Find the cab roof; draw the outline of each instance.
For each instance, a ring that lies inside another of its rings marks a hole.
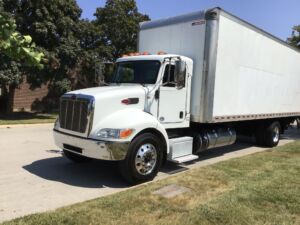
[[[166,58],[175,57],[181,57],[183,59],[188,60],[192,60],[188,58],[187,57],[175,54],[171,54],[153,55],[149,54],[149,55],[130,56],[123,57],[118,59],[117,62],[135,61],[152,60],[163,62]]]

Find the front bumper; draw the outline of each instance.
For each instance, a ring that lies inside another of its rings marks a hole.
[[[92,139],[84,138],[68,134],[55,130],[53,130],[55,143],[59,148],[81,155],[91,158],[99,159],[104,160],[117,161],[124,160],[127,154],[129,143],[127,142],[106,142]]]

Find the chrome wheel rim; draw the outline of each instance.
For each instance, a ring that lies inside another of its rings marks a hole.
[[[275,143],[279,141],[280,133],[279,127],[275,127],[273,131],[272,138],[273,136],[273,142]]]
[[[142,175],[147,175],[151,173],[154,169],[156,165],[157,161],[157,151],[154,145],[148,143],[139,147],[135,159],[135,167],[138,173]]]

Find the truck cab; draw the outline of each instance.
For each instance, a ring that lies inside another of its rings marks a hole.
[[[104,160],[120,161],[121,172],[127,180],[134,183],[151,179],[156,175],[161,164],[168,159],[172,160],[184,156],[192,156],[192,139],[188,137],[184,138],[180,137],[179,144],[186,144],[191,147],[186,150],[178,149],[179,152],[172,152],[167,131],[171,129],[186,128],[190,126],[190,95],[193,61],[189,58],[177,55],[160,53],[155,55],[143,54],[137,54],[123,57],[117,60],[116,67],[111,83],[106,86],[78,90],[67,93],[61,97],[59,119],[55,122],[54,133],[55,144],[63,149],[66,156],[73,161],[79,162],[86,161],[92,158]]]

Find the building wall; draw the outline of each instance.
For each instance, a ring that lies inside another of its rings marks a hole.
[[[48,94],[48,86],[43,84],[40,88],[30,89],[30,85],[26,82],[25,78],[22,84],[21,84],[19,88],[15,89],[14,93],[11,97],[10,101],[11,101],[13,111],[43,111],[45,108],[42,101]]]

